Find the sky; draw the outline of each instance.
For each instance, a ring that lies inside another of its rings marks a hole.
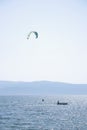
[[[87,1],[85,0],[43,0],[45,1],[37,0],[0,0],[0,80],[15,81],[36,81],[45,80],[61,82],[74,83],[87,83]],[[35,39],[35,36],[32,34],[29,40],[27,40],[27,36],[30,31],[37,31],[39,35],[38,39]]]

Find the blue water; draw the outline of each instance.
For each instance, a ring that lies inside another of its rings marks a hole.
[[[87,130],[87,96],[41,96],[43,97],[39,96],[0,96],[0,130]],[[58,105],[56,104],[58,100],[61,102],[68,102],[68,105]],[[44,102],[42,102],[42,100],[44,97]]]

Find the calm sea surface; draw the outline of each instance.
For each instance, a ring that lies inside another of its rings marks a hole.
[[[87,130],[87,96],[41,96],[43,97],[39,96],[0,96],[0,130]],[[57,101],[59,100],[61,102],[68,102],[68,105],[57,105]],[[42,99],[44,99],[43,103],[42,100]]]

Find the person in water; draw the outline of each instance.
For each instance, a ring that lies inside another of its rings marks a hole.
[[[57,104],[59,104],[59,101],[57,101]]]

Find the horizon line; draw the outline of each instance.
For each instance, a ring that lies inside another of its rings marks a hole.
[[[53,81],[49,80],[39,80],[27,81],[14,80],[0,80],[0,82],[16,82],[27,83],[40,82],[47,82],[58,83],[69,84],[76,85],[74,84],[81,85],[82,84],[83,85],[87,85],[87,83],[73,83],[60,81],[55,81],[51,80]]]

